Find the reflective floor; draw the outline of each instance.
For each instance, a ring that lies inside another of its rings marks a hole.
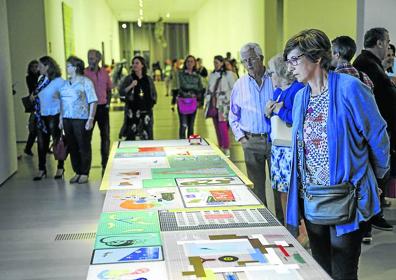
[[[66,165],[65,180],[53,180],[56,166],[52,155],[48,155],[48,178],[33,183],[32,179],[37,170],[37,152],[33,149],[35,155],[31,157],[23,154],[24,144],[18,144],[18,150],[20,154],[18,172],[0,187],[0,280],[34,279],[39,280],[58,280],[63,279],[74,280],[85,279],[89,264],[94,240],[90,234],[95,232],[103,204],[104,195],[98,191],[101,178],[100,153],[100,141],[98,131],[96,127],[93,138],[93,159],[89,185],[69,185],[68,180],[74,175],[68,159]],[[360,260],[359,279],[395,279],[396,271],[396,230],[388,232],[374,230],[372,245],[362,245],[362,256]],[[159,97],[159,101],[155,108],[154,135],[155,139],[176,139],[178,134],[178,120],[177,113],[170,111],[170,97],[166,97],[164,85],[160,82],[157,86]],[[202,109],[198,112],[195,129],[197,133],[216,142],[216,137],[211,121],[203,118]],[[111,115],[111,140],[116,142],[123,118],[122,104],[113,104]],[[241,170],[245,171],[242,148],[234,141],[231,148],[231,158]],[[393,206],[385,211],[386,218],[396,225],[396,200],[392,200]],[[269,209],[274,208],[272,199],[269,203]]]

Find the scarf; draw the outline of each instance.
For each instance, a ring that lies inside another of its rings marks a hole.
[[[37,87],[34,92],[33,94],[35,97],[34,113],[37,125],[37,128],[41,130],[45,133],[48,133],[47,129],[43,120],[41,117],[40,102],[40,100],[38,96],[39,92],[45,88],[50,82],[50,81],[46,76],[42,75],[43,76],[40,76]]]

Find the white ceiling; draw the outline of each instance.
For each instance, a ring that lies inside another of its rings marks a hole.
[[[152,22],[157,21],[159,17],[163,17],[164,22],[188,22],[189,18],[208,0],[143,0],[143,21],[147,21]],[[139,14],[139,0],[107,0],[108,5],[112,10],[115,17],[120,21],[137,21]],[[170,17],[166,18],[166,13],[170,13]]]

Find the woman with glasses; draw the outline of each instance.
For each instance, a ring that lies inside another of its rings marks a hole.
[[[92,135],[93,123],[96,111],[97,99],[93,83],[90,79],[84,76],[84,62],[79,58],[71,55],[66,61],[66,69],[69,79],[60,90],[61,102],[61,110],[60,127],[64,129],[73,170],[75,174],[70,180],[71,184],[75,183],[84,184],[88,182],[89,171],[91,167],[92,155],[91,141]]]
[[[331,45],[327,36],[320,30],[312,29],[302,31],[287,41],[283,56],[289,69],[297,80],[307,85],[296,94],[293,107],[293,120],[292,143],[293,150],[291,179],[287,205],[287,224],[292,231],[298,228],[299,211],[304,218],[309,238],[313,256],[333,279],[357,279],[357,273],[364,223],[380,211],[376,179],[384,177],[389,169],[389,141],[386,131],[386,125],[378,110],[373,96],[369,89],[354,77],[329,71],[331,60]]]

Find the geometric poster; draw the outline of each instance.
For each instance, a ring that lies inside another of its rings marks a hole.
[[[153,189],[142,189],[120,190],[113,190],[107,192],[103,208],[104,212],[122,211],[141,210],[150,210],[165,209],[182,208],[183,206],[178,189],[176,188],[155,188]]]
[[[260,202],[248,188],[247,186],[243,185],[230,185],[226,186],[209,186],[187,187],[179,187],[182,197],[184,203],[186,208],[199,207],[212,207],[235,206],[256,205],[260,205]]]
[[[158,232],[160,231],[158,213],[157,211],[130,211],[128,212],[112,212],[102,213],[100,219],[97,232],[97,235],[114,235],[130,233],[137,233]]]
[[[168,280],[167,276],[166,269],[164,261],[160,261],[156,262],[152,262],[130,263],[114,264],[104,265],[90,265],[87,280],[135,280],[139,279],[156,280],[160,279],[163,280]]]
[[[191,231],[162,232],[165,259],[167,260],[168,277],[171,279],[247,279],[251,280],[262,279],[274,280],[331,279],[326,273],[300,245],[284,227],[266,227],[262,228],[222,229]]]
[[[162,261],[163,259],[162,247],[158,246],[151,247],[136,247],[130,248],[110,249],[106,249],[94,250],[92,259],[91,264],[105,264],[125,262],[130,262],[153,261]]]

